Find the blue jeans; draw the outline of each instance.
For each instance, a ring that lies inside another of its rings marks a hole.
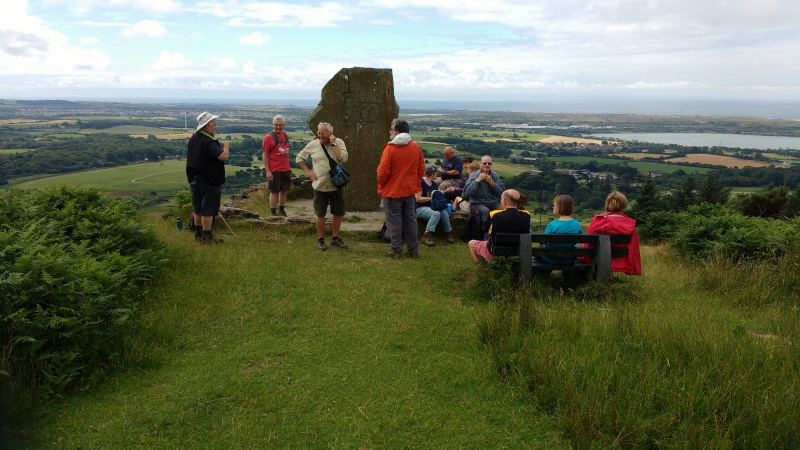
[[[419,218],[428,220],[426,231],[434,232],[437,225],[440,221],[443,225],[445,232],[451,232],[452,228],[449,215],[446,210],[436,211],[429,207],[425,206],[416,209],[416,216]]]

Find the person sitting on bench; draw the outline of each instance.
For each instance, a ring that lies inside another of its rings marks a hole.
[[[481,263],[486,259],[491,260],[495,259],[492,252],[493,247],[492,243],[495,233],[516,233],[521,234],[530,232],[530,223],[531,217],[529,211],[517,209],[520,202],[520,193],[514,189],[510,189],[502,192],[500,203],[503,210],[495,210],[490,212],[488,222],[490,224],[488,240],[471,240],[468,244],[473,258],[476,263]]]
[[[568,234],[581,234],[582,230],[579,222],[570,216],[574,211],[574,200],[568,195],[558,195],[553,202],[553,213],[559,216],[558,220],[551,221],[545,229],[545,233]],[[553,259],[544,255],[541,259],[548,264],[565,265],[572,265],[575,261],[575,257],[566,257]],[[549,243],[547,247],[574,247],[574,244],[569,244]]]
[[[628,216],[623,212],[628,203],[626,196],[618,191],[613,191],[606,199],[605,208],[606,212],[593,217],[587,230],[587,234],[628,235],[632,236],[629,244],[620,244],[611,246],[628,248],[627,256],[611,257],[611,271],[625,273],[631,275],[641,275],[641,263],[638,237],[635,227],[636,221]],[[578,258],[587,264],[591,264],[591,258],[587,257]],[[584,244],[589,247],[594,244]]]

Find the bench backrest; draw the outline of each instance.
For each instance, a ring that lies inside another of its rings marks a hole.
[[[611,279],[611,259],[615,257],[626,256],[628,252],[627,245],[631,239],[630,235],[569,234],[556,234],[534,233],[528,234],[496,233],[493,238],[493,255],[498,256],[519,256],[519,271],[522,278],[530,281],[533,262],[532,256],[540,257],[545,256],[553,258],[586,256],[592,258],[591,266],[595,277],[599,282],[608,283]],[[540,245],[548,243],[553,244],[573,244],[567,247],[549,247]],[[575,247],[574,244],[593,244],[593,247]],[[552,270],[552,265],[546,264],[548,270]]]
[[[574,247],[575,244],[592,244],[596,246],[601,236],[608,236],[611,244],[611,257],[627,256],[627,248],[618,246],[630,243],[631,235],[570,234],[538,233],[530,233],[530,239],[532,250],[532,254],[536,256],[561,257],[580,256],[593,257],[597,251],[595,247]],[[493,239],[493,256],[515,256],[519,254],[520,234],[512,233],[496,233]],[[545,247],[544,244],[572,244],[572,247]]]

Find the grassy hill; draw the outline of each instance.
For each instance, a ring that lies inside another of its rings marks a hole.
[[[622,445],[731,446],[741,442],[757,447],[767,442],[793,447],[800,432],[797,386],[797,299],[767,303],[757,299],[762,286],[731,265],[700,267],[680,262],[663,247],[643,247],[643,277],[616,276],[612,286],[555,284],[556,278],[521,290],[500,272],[475,267],[464,243],[421,248],[419,260],[390,260],[383,256],[388,246],[368,234],[342,233],[351,249],[317,252],[311,225],[258,229],[233,221],[236,236],[217,246],[198,246],[189,233],[175,231],[173,219],[151,216],[148,221],[168,246],[172,263],[141,309],[121,358],[126,368],[95,377],[92,389],[67,394],[45,406],[31,423],[9,431],[20,447],[382,447],[521,447],[551,448]]]

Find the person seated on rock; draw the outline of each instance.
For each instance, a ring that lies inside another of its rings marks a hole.
[[[488,240],[472,240],[468,243],[473,259],[477,263],[481,263],[485,260],[494,260],[493,251],[493,242],[495,234],[499,232],[508,233],[517,233],[521,234],[530,232],[530,223],[531,217],[529,212],[518,208],[521,197],[519,192],[513,189],[509,189],[502,193],[500,202],[502,210],[495,210],[490,212],[489,223],[490,224]]]
[[[443,190],[445,197],[456,207],[456,211],[460,211],[470,213],[470,203],[462,196],[464,188],[469,177],[472,173],[480,169],[480,164],[471,157],[464,157],[465,162],[464,166],[467,174],[461,179],[457,185]]]
[[[491,156],[486,155],[481,158],[481,167],[480,171],[474,172],[470,175],[465,185],[463,195],[469,198],[471,212],[477,212],[481,217],[481,225],[486,230],[489,217],[491,211],[498,210],[502,208],[497,199],[505,189],[502,181],[497,173],[491,169],[493,164]]]
[[[568,234],[581,234],[582,230],[579,222],[570,216],[574,211],[574,200],[568,195],[558,195],[553,202],[553,213],[560,218],[549,223],[545,229],[545,233]],[[571,265],[575,262],[575,257],[552,258],[544,256],[540,259],[548,264]],[[553,243],[548,243],[547,247],[574,247],[574,244],[564,243],[565,244]]]
[[[612,257],[611,262],[611,271],[620,272],[632,275],[641,275],[641,268],[640,251],[638,237],[635,227],[636,221],[628,216],[623,212],[628,203],[626,196],[617,190],[608,195],[605,204],[605,213],[594,216],[591,221],[587,230],[587,234],[630,235],[632,240],[627,244],[613,244],[612,247],[628,247],[628,256]],[[590,264],[592,260],[590,257],[579,257],[581,261]],[[593,247],[595,244],[585,244],[586,247]]]
[[[436,245],[433,239],[433,235],[437,224],[441,222],[446,233],[446,239],[449,244],[455,243],[449,215],[445,209],[439,210],[435,210],[431,208],[431,195],[433,191],[438,191],[436,182],[434,181],[438,170],[435,164],[428,164],[425,169],[425,176],[421,179],[420,184],[421,189],[416,195],[416,216],[421,219],[427,219],[428,221],[426,228],[421,240],[424,245],[431,247]]]

